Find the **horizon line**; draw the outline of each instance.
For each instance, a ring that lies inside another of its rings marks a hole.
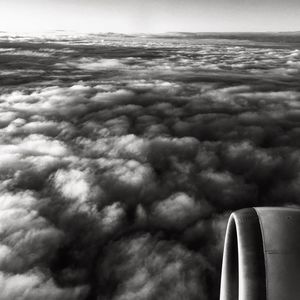
[[[110,31],[82,31],[78,30],[58,29],[46,29],[48,30],[33,31],[27,30],[23,31],[19,30],[10,30],[12,31],[4,30],[0,30],[0,34],[47,34],[60,33],[62,34],[67,33],[93,35],[101,34],[106,35],[104,34],[135,35],[159,35],[182,34],[291,34],[300,33],[300,29],[298,30],[286,30],[282,31],[278,30],[256,31],[175,31],[153,32],[132,32]]]

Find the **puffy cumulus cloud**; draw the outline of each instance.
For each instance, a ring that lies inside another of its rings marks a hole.
[[[1,153],[0,163],[1,169],[1,174],[3,177],[9,173],[23,169],[29,165],[24,161],[22,161],[22,157],[20,154],[16,153],[12,154],[8,153]],[[13,174],[10,175],[13,176]]]
[[[146,93],[146,95],[151,97],[152,96],[158,95],[162,93],[169,95],[175,95],[175,96],[183,92],[182,86],[178,83],[160,80],[149,81],[142,79],[143,80],[130,81],[128,85],[129,87],[130,88],[136,91]]]
[[[12,145],[2,146],[0,151],[14,153],[18,153],[28,155],[40,155],[61,156],[65,156],[68,154],[68,150],[66,146],[62,142],[48,138],[43,135],[36,135],[32,134],[34,135],[30,135],[24,139],[20,140],[16,140],[17,143]]]
[[[199,143],[196,139],[191,137],[177,138],[171,138],[157,137],[159,138],[152,139],[149,146],[149,160],[155,164],[160,164],[162,159],[169,159],[172,155],[182,159],[188,160],[193,158],[197,153]]]
[[[24,123],[23,127],[20,123],[21,126],[15,126],[14,127],[15,123],[11,123],[9,127],[8,125],[7,131],[8,133],[12,133],[16,135],[19,134],[42,134],[46,136],[56,136],[60,133],[62,124],[57,124],[56,122],[52,121],[31,121],[33,122]]]
[[[16,118],[16,113],[15,113],[11,111],[1,111],[0,114],[0,126],[1,128],[5,127],[10,124],[10,122],[14,121]]]
[[[233,175],[228,172],[218,172],[210,170],[200,172],[199,183],[203,191],[206,196],[212,203],[216,203],[217,207],[221,207],[224,206],[228,208],[234,208],[236,209],[241,207],[254,206],[257,202],[257,192],[255,184],[248,184],[243,181],[243,179]]]
[[[49,299],[80,299],[86,295],[86,288],[78,288],[74,289],[68,288],[60,288],[56,286],[51,280],[47,280],[43,275],[37,272],[32,271],[31,273],[25,275],[21,274],[11,275],[7,275],[0,272],[0,282],[1,290],[0,294],[3,299],[22,299],[26,300],[33,299],[42,299],[40,298]]]
[[[93,207],[96,203],[97,199],[100,203],[101,197],[101,188],[94,184],[94,179],[92,175],[82,171],[74,169],[68,170],[60,169],[54,174],[53,179],[55,189],[60,193],[62,197],[70,201],[71,205],[75,209],[83,210],[88,210],[93,209]]]
[[[254,180],[256,179],[261,180],[268,177],[273,175],[273,173],[281,163],[281,157],[275,152],[265,149],[256,148],[254,145],[248,142],[244,142],[240,143],[232,143],[226,146],[224,150],[224,161],[228,169],[229,169],[236,173],[245,174],[245,176],[250,177]]]
[[[105,190],[107,195],[113,200],[121,200],[129,203],[142,202],[146,202],[156,194],[156,188],[155,175],[150,165],[141,163],[135,160],[115,159],[100,158],[97,162],[99,167],[102,172],[102,185]]]
[[[116,158],[131,159],[137,160],[141,162],[145,162],[148,151],[148,141],[133,134],[129,135],[124,135],[118,136],[107,136],[105,135],[101,138],[99,138],[94,141],[85,138],[78,140],[79,144],[83,146],[86,152],[93,157],[97,158],[104,157]],[[113,128],[108,129],[110,132],[115,130],[114,126]]]
[[[68,88],[56,86],[47,87],[40,90],[36,90],[29,94],[22,91],[15,91],[9,94],[5,94],[1,95],[2,104],[1,108],[7,109],[12,108],[13,110],[25,115],[34,113],[38,115],[43,115],[56,114],[57,117],[64,116],[80,115],[87,112],[88,106],[86,95],[87,94],[92,92],[88,86],[80,85],[74,85]]]
[[[101,212],[101,229],[105,232],[114,232],[119,229],[121,225],[122,226],[126,217],[126,214],[123,203],[117,202],[103,208]]]
[[[100,59],[86,58],[84,57],[73,63],[77,68],[90,71],[96,71],[110,69],[118,69],[124,67],[123,63],[121,62],[117,59]]]
[[[5,300],[16,299],[199,299],[218,299],[219,281],[224,234],[228,217],[231,211],[241,207],[277,205],[299,206],[300,137],[299,124],[299,51],[291,44],[280,45],[236,40],[202,39],[190,37],[187,44],[184,36],[148,38],[102,35],[88,35],[77,37],[65,36],[59,39],[14,37],[0,38],[1,82],[0,104],[0,298]]]
[[[197,201],[184,193],[177,193],[172,195],[168,198],[161,201],[154,205],[152,212],[153,217],[153,221],[156,226],[165,228],[174,229],[180,229],[184,228],[190,224],[194,222],[202,216],[202,217],[208,214],[209,210],[206,204],[203,200]]]
[[[135,96],[134,92],[131,91],[126,89],[116,89],[118,90],[105,91],[101,91],[94,95],[91,99],[93,101],[92,103],[96,106],[103,108],[107,107],[108,108],[114,107],[116,105],[128,104],[132,101],[134,101]]]
[[[229,216],[228,212],[220,214],[214,214],[213,218],[203,219],[199,220],[191,226],[187,227],[183,233],[182,239],[186,244],[191,249],[202,252],[208,259],[214,265],[216,262],[221,263],[221,255],[223,251],[223,245],[225,237],[227,222]]]
[[[68,299],[79,299],[87,293],[87,287],[65,288],[59,287],[45,268],[52,260],[64,237],[64,233],[50,223],[38,213],[39,202],[43,199],[37,199],[35,193],[25,192],[15,193],[2,193],[0,201],[0,234],[1,238],[0,249],[0,282],[1,290],[0,294],[2,299],[38,299],[44,296],[48,299],[56,299],[60,297]]]
[[[104,252],[103,260],[99,262],[98,280],[99,284],[99,294],[106,299],[136,299],[197,299],[201,294],[203,299],[208,299],[207,294],[208,287],[206,282],[209,280],[209,272],[212,268],[201,255],[189,251],[179,244],[158,239],[149,235],[140,236],[138,237],[128,238],[112,243]]]

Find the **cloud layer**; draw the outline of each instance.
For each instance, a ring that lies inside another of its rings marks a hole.
[[[288,44],[265,43],[241,41],[199,40],[153,37],[86,36],[78,38],[66,37],[59,39],[9,37],[0,39],[0,199],[0,298],[5,300],[20,299],[115,299],[217,299],[224,232],[230,211],[248,206],[299,205],[300,162],[299,155],[300,129],[299,50]]]

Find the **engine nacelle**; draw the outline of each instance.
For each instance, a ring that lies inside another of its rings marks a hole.
[[[224,248],[221,283],[220,300],[300,300],[300,209],[288,208],[267,208],[255,208],[243,209],[233,213],[230,217],[227,227]]]

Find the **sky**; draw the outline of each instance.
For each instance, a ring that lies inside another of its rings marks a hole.
[[[300,1],[294,0],[212,0],[208,1],[200,0],[155,0],[149,1],[139,0],[12,0],[0,0],[0,30],[14,32],[37,32],[51,30],[67,30],[83,32],[113,32],[134,33],[138,32],[153,33],[173,31],[209,32],[238,31],[293,31],[300,30]]]

